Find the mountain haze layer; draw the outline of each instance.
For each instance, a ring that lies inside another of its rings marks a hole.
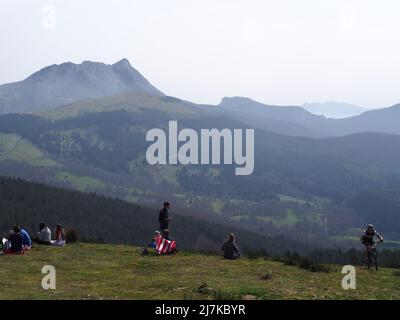
[[[341,119],[359,115],[364,112],[368,111],[368,109],[351,104],[347,103],[331,102],[326,102],[324,103],[306,103],[302,105],[303,108],[312,113],[316,115],[322,115],[328,118],[332,118]]]
[[[365,132],[372,132],[392,134],[400,134],[400,128],[399,124],[400,116],[400,104],[385,108],[367,111],[359,115],[343,119],[333,119],[318,115],[313,114],[303,108],[296,106],[273,106],[254,101],[248,98],[238,97],[231,97],[229,98],[224,98],[219,105],[226,116],[256,128],[267,130],[286,135],[316,138],[323,138],[339,136]]]
[[[282,134],[297,136],[301,136],[320,137],[321,135],[319,128],[319,124],[325,119],[321,116],[317,116],[300,107],[294,106],[276,106],[264,104],[245,97],[224,97],[219,105],[225,115],[233,119],[242,121],[250,126],[271,131]]]

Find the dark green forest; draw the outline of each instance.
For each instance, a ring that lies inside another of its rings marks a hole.
[[[50,227],[54,227],[56,223],[62,223],[68,231],[74,230],[78,235],[78,241],[89,242],[123,244],[131,244],[139,246],[145,246],[157,228],[157,210],[136,205],[120,200],[98,195],[62,189],[9,177],[0,177],[0,210],[1,214],[0,229],[4,234],[15,224],[20,224],[32,234],[37,231],[37,226],[40,221],[45,221]],[[228,231],[236,233],[241,250],[251,258],[266,257],[277,259],[291,265],[297,265],[302,266],[306,262],[313,266],[321,264],[344,264],[361,265],[362,252],[356,249],[346,250],[313,248],[298,242],[293,242],[282,237],[269,237],[243,230],[216,224],[193,218],[174,214],[172,232],[180,247],[189,250],[198,251],[217,252]],[[400,268],[400,250],[383,250],[380,254],[380,264],[387,267]]]
[[[37,232],[39,222],[43,221],[53,228],[58,223],[62,223],[66,230],[75,230],[80,241],[101,242],[144,246],[150,241],[154,231],[158,229],[158,210],[133,204],[120,200],[98,195],[94,193],[88,194],[81,192],[62,189],[9,177],[0,177],[0,231],[5,234],[16,224],[20,224],[32,234]],[[291,241],[281,237],[269,237],[244,230],[229,227],[177,214],[172,210],[171,236],[176,239],[179,247],[190,250],[209,251],[217,251],[229,232],[234,232],[237,236],[239,244],[243,250],[247,250],[274,253],[280,253],[290,250],[305,252],[310,248],[300,243]]]
[[[171,115],[159,110],[140,108],[134,112],[119,110],[85,113],[75,117],[53,120],[35,115],[8,114],[0,116],[0,133],[17,135],[30,142],[48,157],[56,161],[59,166],[46,167],[32,166],[19,156],[1,161],[0,175],[15,176],[34,181],[48,183],[67,188],[78,189],[72,180],[63,178],[69,174],[78,177],[87,176],[96,179],[96,183],[83,190],[153,206],[167,198],[185,208],[181,213],[198,214],[196,210],[200,208],[202,217],[264,234],[275,235],[284,234],[301,241],[328,243],[337,235],[341,236],[341,245],[348,247],[347,237],[357,237],[359,229],[372,222],[392,240],[399,240],[400,220],[396,218],[400,209],[400,175],[398,168],[400,157],[400,138],[394,135],[366,133],[328,139],[315,139],[285,136],[261,130],[255,131],[255,172],[250,176],[235,177],[233,166],[219,165],[197,166],[160,166],[156,168],[147,164],[144,158],[146,147],[145,134],[148,129],[156,127],[165,128]],[[241,123],[215,114],[207,117],[183,118],[179,121],[179,126],[196,129],[205,128],[247,128]],[[289,201],[281,201],[280,195],[294,197]],[[375,199],[372,205],[370,199]]]

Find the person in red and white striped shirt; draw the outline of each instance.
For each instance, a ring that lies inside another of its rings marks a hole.
[[[172,240],[169,240],[159,235],[156,241],[156,249],[159,254],[168,254],[175,253],[177,250],[176,241]]]

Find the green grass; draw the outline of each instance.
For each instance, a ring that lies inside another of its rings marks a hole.
[[[234,261],[226,261],[217,256],[204,255],[195,253],[182,252],[173,256],[141,256],[139,248],[120,245],[70,244],[64,248],[48,247],[36,247],[23,256],[0,256],[0,299],[201,299],[230,298],[239,299],[245,295],[253,295],[260,299],[400,299],[400,279],[392,269],[382,269],[377,272],[371,272],[357,268],[357,289],[345,291],[341,287],[342,274],[340,266],[333,266],[333,272],[327,273],[310,272],[293,266],[287,266],[279,262],[256,259],[249,260],[244,258]],[[57,273],[57,289],[46,291],[41,288],[42,273],[40,269],[45,265],[54,265]],[[198,287],[204,283],[208,284],[204,293],[198,292]],[[270,279],[265,278],[266,273],[270,275]]]
[[[33,166],[39,166],[44,167],[51,166],[55,166],[58,164],[56,162],[48,158],[36,147],[28,141],[15,134],[0,134],[0,161],[7,160],[15,160],[24,162],[29,164]]]
[[[284,227],[293,228],[298,222],[302,222],[300,218],[296,216],[292,209],[288,209],[285,216],[281,218],[272,217],[268,216],[258,216],[257,219],[261,221],[268,222],[272,222],[275,226],[279,228]]]
[[[215,199],[215,200],[211,202],[211,204],[213,212],[217,214],[221,214],[221,212],[225,204],[222,200],[219,199]]]
[[[105,184],[100,180],[92,177],[84,176],[77,176],[65,171],[60,171],[58,172],[57,172],[55,177],[60,181],[64,181],[69,183],[76,189],[80,191],[96,190],[101,189],[105,187]]]
[[[53,110],[38,112],[39,115],[52,119],[57,119],[73,117],[89,112],[99,112],[119,110],[123,109],[129,112],[135,112],[143,108],[147,109],[158,110],[174,115],[174,117],[195,117],[203,112],[204,107],[183,101],[165,102],[159,97],[144,93],[134,92],[136,93],[126,93],[95,99],[83,100],[64,107],[60,107]]]
[[[286,195],[280,194],[278,196],[281,202],[291,202],[301,204],[307,204],[310,202],[302,199],[301,199]]]

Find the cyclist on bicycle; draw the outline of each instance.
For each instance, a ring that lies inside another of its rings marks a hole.
[[[367,227],[367,228],[362,234],[360,239],[362,243],[365,247],[366,248],[365,253],[365,258],[369,252],[370,252],[374,245],[374,239],[375,235],[380,241],[381,242],[383,242],[383,238],[375,229],[374,231],[374,226],[371,224],[370,223]]]

